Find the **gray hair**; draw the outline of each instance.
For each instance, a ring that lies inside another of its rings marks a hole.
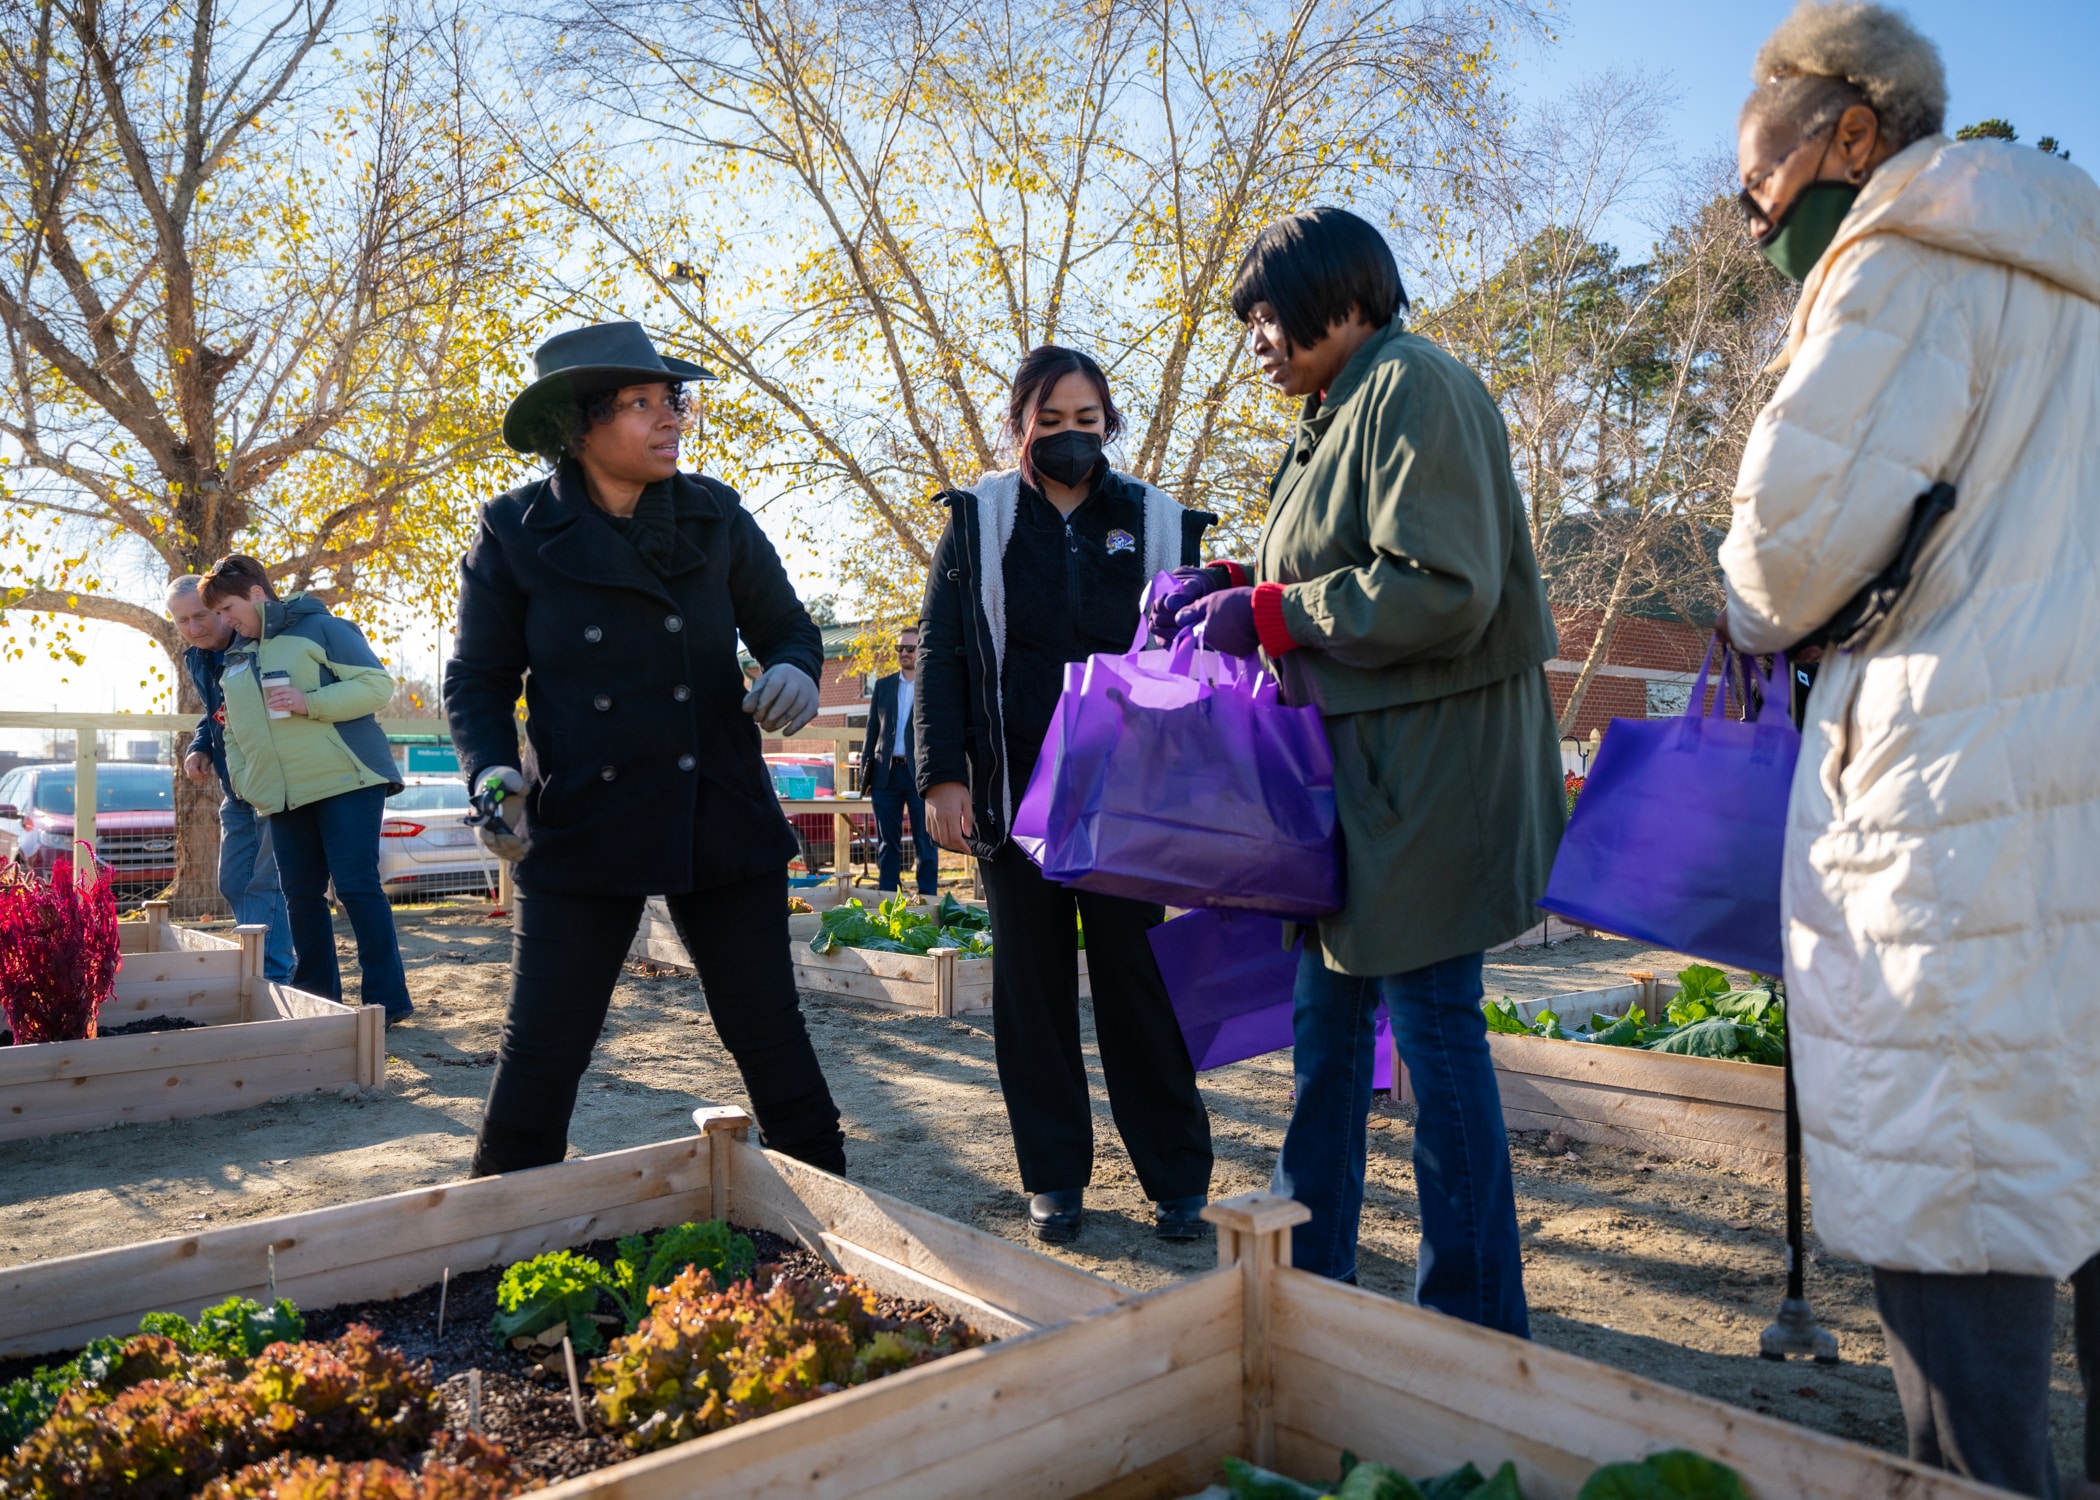
[[[191,573],[175,576],[170,580],[164,592],[164,603],[170,603],[187,594],[201,594],[202,575]]]
[[[1898,149],[1943,130],[1948,91],[1939,49],[1898,10],[1866,0],[1803,0],[1758,50],[1752,72],[1756,88],[1745,103],[1741,118],[1791,124],[1805,136],[1825,128],[1854,103],[1864,103],[1874,112],[1884,135]]]

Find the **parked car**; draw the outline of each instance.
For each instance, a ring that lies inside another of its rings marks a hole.
[[[772,778],[776,795],[786,800],[830,799],[836,797],[834,761],[829,757],[781,752],[764,755]],[[835,868],[833,814],[823,812],[797,811],[787,814],[802,848],[802,864],[806,871]],[[848,858],[861,860],[873,858],[875,832],[871,815],[851,814],[852,847]]]
[[[411,777],[400,791],[387,799],[382,823],[379,867],[382,885],[393,899],[467,893],[494,893],[498,876],[497,861],[479,846],[474,829],[463,824],[471,807],[467,786],[458,777]]]
[[[93,849],[98,866],[113,883],[119,900],[151,899],[174,880],[176,846],[173,767],[130,763],[101,763],[96,768]],[[58,861],[72,858],[75,823],[75,770],[70,764],[20,766],[0,777],[0,859],[48,878]]]

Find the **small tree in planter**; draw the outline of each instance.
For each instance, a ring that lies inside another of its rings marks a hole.
[[[20,869],[0,872],[0,1006],[17,1045],[94,1038],[99,1010],[112,996],[121,959],[118,919],[113,890],[105,879],[83,887],[75,883],[71,861],[60,860],[47,883]]]

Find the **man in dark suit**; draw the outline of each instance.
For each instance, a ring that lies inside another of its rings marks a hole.
[[[917,874],[920,896],[930,898],[938,893],[938,850],[927,827],[924,803],[915,785],[912,718],[918,632],[909,626],[900,635],[897,647],[901,670],[878,679],[874,687],[866,735],[861,748],[862,787],[873,802],[879,841],[878,868],[881,891],[896,892],[901,883],[903,815],[908,807],[917,857]]]

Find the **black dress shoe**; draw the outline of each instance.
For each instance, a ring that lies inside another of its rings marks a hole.
[[[1205,1195],[1200,1194],[1187,1197],[1155,1202],[1155,1232],[1160,1239],[1173,1241],[1185,1241],[1199,1239],[1212,1228],[1200,1215],[1208,1200]]]
[[[1065,1243],[1075,1239],[1081,1226],[1084,1188],[1041,1193],[1033,1195],[1029,1208],[1031,1227],[1036,1238],[1049,1243]]]

